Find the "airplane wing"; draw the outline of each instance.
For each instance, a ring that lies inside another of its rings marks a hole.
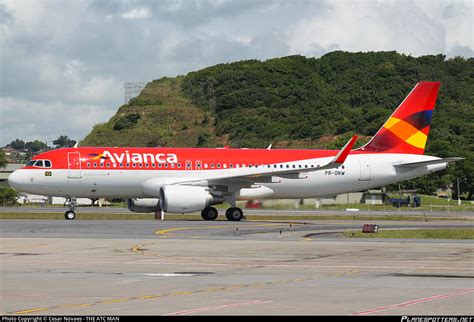
[[[319,171],[329,169],[336,168],[342,165],[345,161],[355,143],[357,139],[357,135],[354,135],[344,146],[332,160],[324,165],[313,168],[307,168],[301,169],[297,168],[293,169],[280,170],[274,171],[270,173],[265,173],[252,175],[249,177],[256,177],[268,175],[282,175],[296,173],[306,172]]]
[[[461,160],[465,159],[464,158],[458,157],[453,157],[449,158],[445,158],[432,160],[426,161],[409,162],[407,163],[394,164],[395,167],[406,168],[414,168],[432,164],[437,164],[442,163],[453,162]]]
[[[307,177],[306,173],[340,167],[345,161],[357,139],[357,134],[350,139],[331,161],[323,165],[318,165],[313,167],[303,168],[277,168],[279,169],[263,167],[243,168],[242,167],[243,173],[235,174],[229,174],[218,177],[208,178],[202,178],[194,180],[188,180],[174,183],[181,185],[214,186],[212,187],[227,186],[248,186],[256,182],[262,183],[267,182],[271,182],[273,176],[295,179],[302,179]]]

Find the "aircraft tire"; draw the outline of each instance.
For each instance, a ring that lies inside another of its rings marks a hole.
[[[74,220],[76,216],[75,212],[73,211],[69,211],[71,210],[65,212],[65,219],[68,220]]]
[[[215,220],[218,216],[218,212],[216,208],[212,207],[207,207],[201,211],[201,215],[203,219],[208,221]]]
[[[227,220],[232,221],[240,221],[243,217],[243,212],[240,208],[236,207],[230,207],[232,208],[228,208],[226,212],[226,216]]]

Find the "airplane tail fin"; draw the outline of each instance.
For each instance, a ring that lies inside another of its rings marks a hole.
[[[429,132],[432,115],[441,82],[430,82],[422,81],[417,84],[371,140],[364,146],[360,150],[362,151],[394,153],[423,154]]]

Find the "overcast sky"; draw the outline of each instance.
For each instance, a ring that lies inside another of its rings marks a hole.
[[[0,127],[0,147],[17,138],[27,141],[37,139],[50,143],[63,134],[77,140],[83,139],[95,124],[107,121],[124,101],[123,83],[131,81],[148,81],[166,76],[174,76],[219,63],[255,58],[262,60],[294,54],[317,57],[334,50],[357,51],[396,51],[415,56],[445,53],[448,57],[459,56],[474,57],[473,31],[474,1],[351,1],[345,0],[319,1],[211,0],[207,1],[177,0],[136,1],[132,0],[114,1],[110,0],[84,1],[0,0]]]

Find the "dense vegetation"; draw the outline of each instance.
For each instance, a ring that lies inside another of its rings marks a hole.
[[[327,54],[319,59],[300,56],[291,56],[263,61],[251,60],[213,66],[175,78],[165,78],[150,82],[140,95],[121,107],[118,112],[109,122],[96,126],[80,145],[153,146],[216,146],[225,144],[236,147],[265,147],[270,143],[279,148],[339,148],[350,135],[357,133],[364,137],[358,141],[360,145],[367,141],[379,128],[417,82],[421,80],[440,80],[442,85],[433,119],[426,153],[441,156],[461,156],[467,158],[443,172],[404,183],[404,188],[421,187],[423,192],[431,192],[437,187],[447,186],[455,182],[457,177],[461,177],[461,191],[468,191],[471,199],[473,191],[474,153],[474,59],[455,58],[446,59],[444,55],[413,57],[390,52],[352,53],[338,51]]]

